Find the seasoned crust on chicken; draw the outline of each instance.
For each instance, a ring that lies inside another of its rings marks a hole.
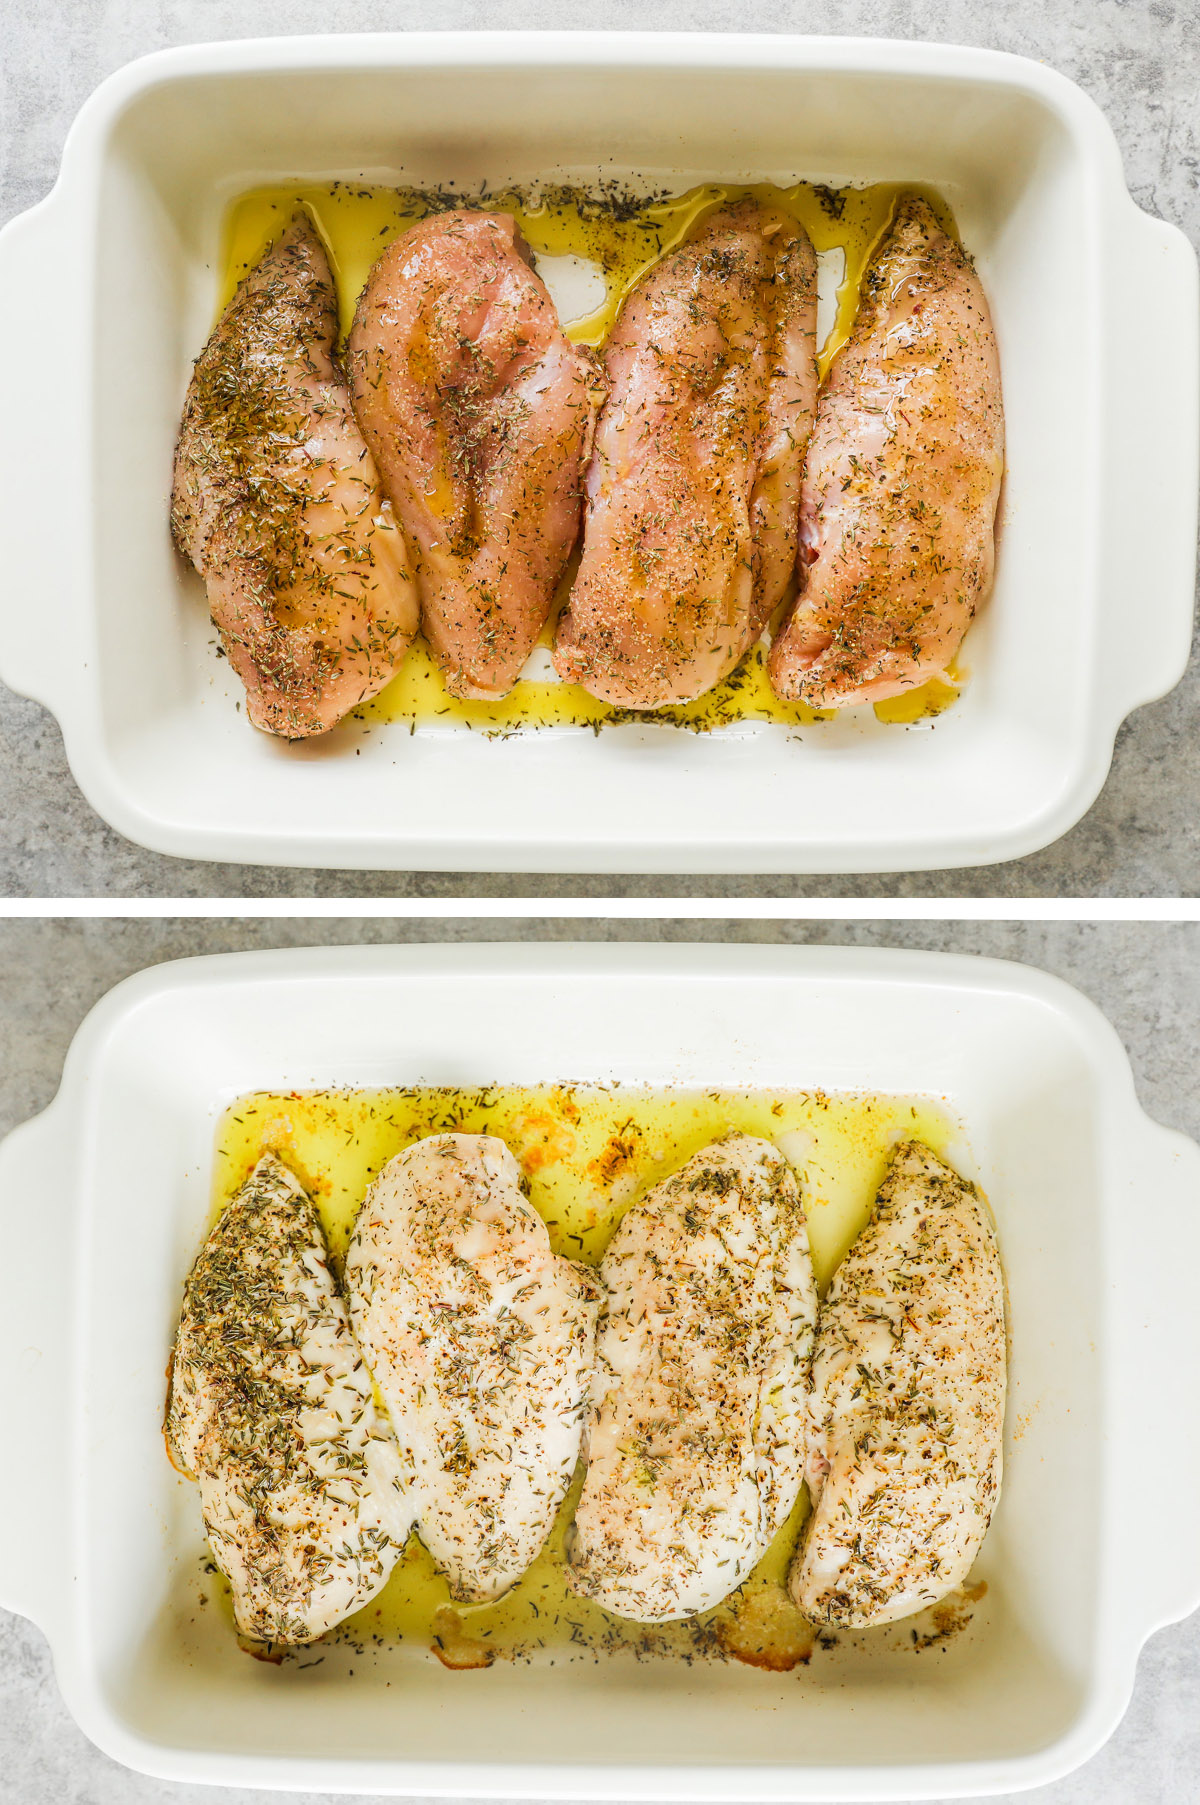
[[[442,1134],[419,1141],[391,1161],[372,1186],[360,1211],[346,1264],[353,1323],[386,1402],[411,1476],[411,1493],[422,1539],[458,1598],[477,1601],[498,1598],[524,1573],[546,1540],[577,1465],[600,1293],[592,1272],[552,1252],[546,1225],[521,1194],[519,1168],[503,1141],[486,1135]]]
[[[454,695],[497,698],[511,690],[549,614],[556,585],[577,539],[585,468],[603,384],[593,358],[566,338],[550,295],[532,267],[532,256],[510,215],[455,210],[421,221],[388,247],[372,269],[357,308],[347,347],[355,410],[412,548],[420,586],[423,630]]]
[[[989,1524],[1000,1491],[1006,1368],[1003,1282],[994,1230],[975,1190],[919,1142],[898,1146],[870,1221],[836,1272],[818,1320],[805,1466],[813,1509],[788,1582],[795,1604],[809,1619],[848,1628],[887,1623],[937,1602],[967,1578]]]
[[[364,1604],[382,1588],[405,1543],[412,1521],[394,1437],[374,1406],[372,1384],[351,1332],[347,1312],[329,1270],[324,1236],[315,1210],[289,1168],[268,1155],[224,1210],[189,1273],[174,1349],[165,1430],[173,1464],[199,1482],[203,1516],[214,1559],[231,1584],[237,1625],[247,1637],[292,1644],[309,1642]]]
[[[418,604],[406,547],[359,429],[333,352],[338,327],[336,293],[326,254],[308,217],[301,211],[241,284],[197,360],[186,399],[176,453],[171,520],[176,543],[205,579],[210,608],[228,658],[246,687],[248,716],[256,726],[289,739],[321,734],[384,686],[398,669],[418,624]]]
[[[630,292],[605,350],[609,397],[602,411],[587,480],[588,497],[580,568],[558,628],[555,662],[559,675],[609,702],[642,710],[695,698],[730,673],[784,596],[795,562],[800,472],[815,402],[816,263],[804,229],[780,210],[747,199],[711,213],[694,236],[659,262]]]
[[[863,280],[859,309],[848,341],[837,353],[820,396],[805,465],[800,510],[799,593],[791,614],[772,646],[768,674],[777,694],[821,709],[887,700],[945,671],[991,586],[994,560],[994,523],[1003,469],[1004,429],[998,353],[986,296],[965,250],[942,230],[925,201],[905,197]]]
[[[746,1578],[795,1504],[802,1478],[802,1436],[817,1299],[798,1182],[784,1159],[768,1141],[737,1135],[703,1149],[624,1215],[600,1268],[608,1299],[599,1329],[584,1484],[575,1519],[569,1576],[573,1589],[625,1617],[646,1621],[683,1618],[715,1606]]]

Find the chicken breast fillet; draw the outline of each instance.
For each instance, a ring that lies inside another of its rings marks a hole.
[[[336,292],[325,251],[307,216],[300,212],[240,286],[194,366],[176,451],[171,521],[176,543],[205,579],[210,608],[226,654],[247,689],[247,713],[255,726],[292,740],[324,732],[393,677],[418,626],[419,608],[406,547],[353,414],[333,352],[338,328]]]
[[[519,1168],[503,1141],[486,1135],[444,1134],[423,1139],[393,1159],[370,1188],[355,1229],[345,1269],[353,1321],[388,1407],[411,1477],[411,1490],[422,1540],[458,1598],[484,1602],[501,1596],[535,1560],[549,1533],[578,1461],[600,1293],[590,1270],[552,1253],[546,1225],[521,1194]]]
[[[502,697],[512,688],[549,614],[555,589],[578,535],[583,476],[603,384],[595,361],[565,337],[548,291],[532,268],[532,255],[508,214],[450,211],[417,223],[385,251],[369,274],[349,336],[348,358],[357,415],[413,549],[420,584],[423,628],[453,694],[466,697]]]
[[[803,1427],[817,1300],[798,1181],[782,1156],[766,1141],[740,1135],[705,1148],[624,1215],[600,1268],[608,1297],[598,1336],[585,1479],[572,1534],[570,1582],[576,1592],[627,1618],[652,1622],[687,1617],[715,1606],[746,1578],[795,1504],[802,1479]]]
[[[266,1156],[222,1213],[188,1276],[172,1361],[165,1431],[173,1464],[199,1482],[204,1523],[215,1561],[231,1583],[237,1627],[250,1638],[286,1643],[308,1643],[370,1600],[381,1589],[404,1546],[412,1524],[396,1442],[373,1402],[372,1382],[352,1335],[345,1306],[330,1272],[322,1228],[311,1202],[287,1166]]]
[[[819,1316],[805,1470],[814,1509],[790,1573],[790,1595],[810,1620],[851,1628],[887,1623],[932,1605],[965,1580],[982,1542],[1000,1491],[1006,1366],[1003,1282],[994,1232],[977,1192],[924,1146],[913,1141],[898,1147],[869,1222],[835,1275]]]
[[[804,229],[782,211],[747,200],[714,211],[688,241],[658,263],[628,295],[605,352],[609,388],[588,477],[582,561],[557,633],[555,664],[560,675],[610,703],[642,709],[691,700],[727,676],[757,638],[794,574],[800,472],[815,403],[816,262]]]
[[[945,671],[993,581],[995,517],[1003,470],[1004,427],[997,345],[983,288],[963,248],[942,230],[925,201],[906,197],[868,268],[851,336],[836,355],[820,397],[805,466],[800,512],[799,592],[794,608],[772,647],[768,669],[776,694],[823,709],[891,698]]]

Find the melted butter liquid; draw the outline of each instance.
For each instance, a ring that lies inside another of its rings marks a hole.
[[[944,1156],[962,1131],[934,1098],[810,1092],[644,1090],[620,1087],[539,1087],[476,1090],[426,1089],[250,1095],[229,1107],[218,1128],[213,1195],[214,1220],[265,1151],[275,1151],[293,1168],[315,1200],[339,1271],[366,1186],[395,1153],[430,1132],[494,1133],[512,1148],[557,1252],[596,1264],[622,1214],[637,1197],[714,1138],[739,1130],[776,1141],[801,1179],[815,1272],[821,1292],[867,1219],[894,1140],[916,1136]],[[721,1652],[754,1604],[770,1594],[775,1636],[803,1633],[803,1623],[780,1592],[807,1506],[806,1493],[746,1584],[715,1610],[684,1623],[645,1628],[610,1615],[594,1603],[573,1597],[565,1583],[563,1546],[582,1479],[578,1474],[541,1555],[516,1587],[496,1605],[457,1605],[415,1532],[382,1594],[332,1634],[351,1643],[411,1641],[429,1649],[448,1615],[457,1637],[489,1654],[523,1659],[545,1649],[592,1655],[604,1649],[669,1654]]]
[[[936,716],[952,706],[957,701],[968,678],[967,673],[953,658],[944,676],[930,679],[926,683],[887,700],[873,705],[874,713],[879,720],[889,724],[910,725],[922,719]]]
[[[328,248],[337,286],[342,330],[346,332],[371,267],[387,245],[418,220],[454,202],[510,212],[536,256],[575,256],[599,267],[605,284],[605,300],[592,312],[562,321],[566,332],[577,343],[602,346],[631,287],[717,208],[750,195],[782,209],[803,224],[818,253],[842,251],[845,262],[833,325],[818,355],[821,377],[850,333],[863,273],[902,193],[922,193],[948,231],[955,231],[953,216],[937,192],[921,186],[886,183],[840,190],[802,182],[783,188],[770,184],[704,184],[679,195],[649,199],[644,206],[614,205],[586,191],[562,186],[465,197],[437,196],[421,190],[330,182],[263,186],[234,200],[225,220],[219,300],[223,310],[239,282],[281,232],[299,202],[312,214]],[[690,704],[637,713],[611,707],[577,686],[524,678],[500,701],[462,701],[451,696],[424,639],[418,635],[393,683],[355,715],[357,719],[459,726],[502,734],[538,727],[593,728],[637,719],[704,732],[743,721],[767,721],[792,727],[831,718],[830,714],[776,698],[767,682],[764,647],[755,645],[728,679]],[[954,682],[936,679],[874,709],[879,720],[906,725],[944,711],[960,693]],[[549,647],[569,582],[564,583],[540,643]]]

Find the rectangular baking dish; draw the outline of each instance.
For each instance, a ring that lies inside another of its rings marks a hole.
[[[889,1800],[1002,1793],[1061,1776],[1092,1753],[1121,1718],[1144,1637],[1200,1603],[1200,1546],[1193,1517],[1200,1478],[1200,1321],[1193,1299],[1200,1252],[1200,1149],[1144,1117],[1118,1037],[1090,1003],[1059,981],[1016,965],[897,951],[581,946],[344,949],[224,956],[165,966],[125,981],[95,1008],[73,1042],[56,1102],[0,1147],[0,1225],[25,1274],[0,1313],[0,1423],[9,1480],[0,1492],[0,1599],[44,1628],[67,1704],[87,1734],[116,1759],[167,1778],[319,1791],[612,1799]],[[160,1431],[168,1355],[185,1275],[208,1221],[215,1121],[231,1098],[253,1088],[564,1081],[868,1090],[943,1095],[964,1128],[957,1161],[984,1184],[997,1220],[1009,1288],[1012,1359],[1004,1494],[975,1574],[989,1584],[970,1628],[943,1650],[821,1654],[793,1674],[616,1659],[446,1672],[424,1648],[329,1656],[321,1667],[261,1665],[241,1653],[222,1615],[194,1607],[202,1534],[195,1490],[168,1466]]]
[[[0,451],[0,521],[7,575],[0,615],[0,675],[59,717],[74,776],[96,810],[128,837],[176,856],[312,866],[447,870],[825,872],[935,868],[1013,858],[1048,844],[1083,816],[1104,783],[1119,722],[1180,679],[1191,637],[1200,422],[1196,258],[1181,232],[1140,212],[1126,192],[1116,143],[1098,108],[1066,78],[1032,61],[986,51],[865,39],[688,34],[482,32],[282,39],[189,47],[144,58],[107,79],[79,113],[51,197],[0,233],[0,324],[13,346]],[[216,658],[201,585],[173,554],[166,521],[172,449],[188,372],[215,315],[220,218],[230,196],[256,182],[336,175],[473,188],[560,175],[680,188],[711,177],[928,182],[949,199],[991,297],[1003,360],[1009,456],[996,590],[966,649],[970,688],[950,713],[910,730],[856,718],[796,731],[760,724],[700,736],[648,723],[592,732],[547,730],[496,741],[461,729],[346,726],[324,741],[289,747],[249,729],[227,666]]]

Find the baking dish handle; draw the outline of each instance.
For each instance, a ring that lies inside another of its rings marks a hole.
[[[75,1265],[72,1246],[71,1134],[60,1110],[55,1106],[14,1130],[0,1145],[0,1243],[9,1251],[10,1277],[0,1315],[0,1450],[0,1605],[33,1619],[49,1636],[63,1619],[71,1578],[71,1512],[67,1460],[71,1417],[72,1310],[64,1286]]]
[[[1109,449],[1102,487],[1101,544],[1103,607],[1099,653],[1113,731],[1132,709],[1164,695],[1182,678],[1190,652],[1196,579],[1196,536],[1200,462],[1200,274],[1194,249],[1181,230],[1141,211],[1127,198],[1105,272],[1109,306],[1108,354],[1114,400],[1101,437]]]
[[[0,589],[0,679],[14,691],[43,703],[61,717],[62,688],[82,657],[75,611],[79,577],[89,538],[80,462],[87,436],[81,412],[88,391],[80,364],[81,327],[78,313],[84,288],[68,225],[69,213],[56,192],[0,229],[0,340],[7,348],[3,430],[0,434],[0,542],[4,547],[4,581]]]
[[[1133,1142],[1125,1188],[1128,1230],[1113,1280],[1121,1295],[1112,1374],[1116,1410],[1110,1428],[1126,1477],[1115,1519],[1120,1545],[1111,1549],[1115,1572],[1129,1575],[1124,1609],[1139,1646],[1153,1631],[1200,1608],[1200,1300],[1200,1147],[1181,1134],[1147,1122],[1147,1131]]]

